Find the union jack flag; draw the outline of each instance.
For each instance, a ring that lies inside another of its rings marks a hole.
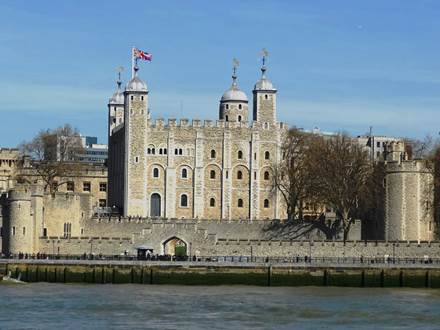
[[[143,51],[136,48],[133,48],[133,57],[144,60],[151,61],[152,59],[152,54]]]

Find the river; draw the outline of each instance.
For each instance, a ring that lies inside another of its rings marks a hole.
[[[440,290],[428,289],[350,288],[322,287],[299,287],[210,286],[126,285],[80,285],[35,283],[22,285],[0,285],[0,329],[184,329],[369,329],[412,329],[416,328],[433,329],[440,329]]]

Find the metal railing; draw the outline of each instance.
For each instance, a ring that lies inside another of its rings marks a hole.
[[[80,260],[121,261],[146,261],[151,262],[162,261],[166,261],[216,263],[233,263],[237,264],[258,263],[293,265],[316,265],[363,266],[367,267],[371,265],[391,265],[401,266],[410,265],[438,265],[440,268],[440,257],[433,258],[429,257],[345,257],[313,257],[305,256],[287,257],[233,256],[181,256],[159,255],[152,255],[141,259],[134,255],[121,255],[83,254],[79,255],[47,254],[39,253],[37,254],[20,254],[0,255],[0,259],[29,260],[57,260],[61,261],[66,260]]]

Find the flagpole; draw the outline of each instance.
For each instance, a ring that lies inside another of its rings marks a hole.
[[[134,49],[136,48],[132,47],[131,60],[131,73],[132,75],[131,77],[133,80],[134,76],[134,65],[135,67],[134,58]]]

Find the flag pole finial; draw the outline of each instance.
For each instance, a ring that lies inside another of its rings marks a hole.
[[[262,78],[265,78],[266,66],[267,56],[268,58],[269,53],[267,49],[265,48],[264,47],[261,51],[262,61],[262,65],[261,69],[262,73]]]
[[[120,89],[122,84],[121,75],[124,70],[124,67],[123,66],[119,66],[116,70],[118,74],[118,78],[117,83],[118,89]]]
[[[237,77],[236,73],[237,71],[238,66],[239,68],[239,63],[238,59],[234,58],[233,59],[233,70],[232,79],[233,81],[232,86],[236,86],[237,85],[236,81]]]

